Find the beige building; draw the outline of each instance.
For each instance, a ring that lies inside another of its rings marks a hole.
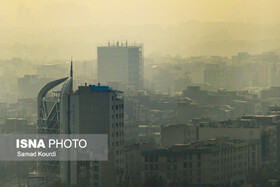
[[[179,125],[175,125],[161,126],[161,140],[160,138],[161,147],[164,148],[170,147],[175,144],[187,144],[194,141],[198,140],[198,130],[196,126],[192,125],[185,125],[181,124]]]
[[[223,137],[227,137],[235,139],[247,140],[254,139],[260,139],[261,137],[261,132],[262,132],[260,128],[225,128],[221,127],[217,128],[209,127],[200,127],[199,130],[199,140],[207,140],[211,138]]]
[[[148,177],[157,176],[162,178],[164,182],[169,183],[204,185],[219,185],[224,186],[228,184],[245,184],[249,173],[250,172],[259,170],[261,161],[260,155],[261,155],[260,141],[251,141],[231,140],[223,138],[199,142],[188,145],[175,145],[167,149],[159,149],[142,151],[142,166],[143,168],[141,174],[143,184]]]
[[[141,180],[142,164],[141,160],[142,160],[141,152],[144,150],[150,150],[155,149],[155,145],[151,143],[137,143],[125,147],[125,181],[127,186],[141,187]]]
[[[32,123],[28,123],[27,119],[23,118],[7,118],[5,122],[5,123],[0,126],[1,130],[1,133],[14,134],[35,134],[37,132],[36,125]]]
[[[277,131],[278,123],[271,121],[271,118],[266,116],[267,117],[256,116],[260,119],[242,119],[234,121],[223,121],[219,123],[213,122],[214,123],[208,122],[206,123],[204,122],[193,125],[183,125],[181,124],[177,125],[163,126],[161,129],[161,147],[166,148],[170,147],[174,144],[187,144],[196,140],[207,140],[215,138],[223,137],[227,137],[230,139],[237,139],[247,141],[255,140],[259,140],[261,143],[262,164],[270,166],[275,166],[276,163],[280,163],[279,158],[277,162],[278,155],[280,154],[280,143]]]
[[[267,165],[274,166],[277,162],[277,141],[276,126],[267,126],[269,127],[255,128],[241,128],[243,127],[235,128],[231,128],[221,127],[217,128],[209,127],[200,127],[199,130],[199,140],[205,140],[213,138],[222,137],[227,137],[231,139],[238,139],[248,141],[253,140],[257,140],[261,141],[262,157],[262,164]]]

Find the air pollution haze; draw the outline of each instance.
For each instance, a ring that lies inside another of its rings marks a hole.
[[[177,0],[173,1],[163,0],[105,0],[101,1],[97,0],[70,1],[56,0],[45,0],[39,1],[33,0],[21,1],[12,0],[2,2],[0,10],[0,29],[1,33],[0,40],[1,58],[16,57],[42,59],[59,59],[72,55],[82,59],[92,59],[96,58],[95,46],[111,40],[128,40],[134,42],[144,42],[146,55],[158,54],[163,55],[178,55],[187,57],[193,55],[220,55],[229,56],[244,51],[255,53],[279,49],[279,34],[280,29],[278,9],[280,2],[275,0],[267,2],[263,0],[256,1],[250,0],[243,1],[241,0],[233,1],[215,0],[211,1],[205,0]]]
[[[0,187],[183,187],[280,187],[280,181],[280,0],[274,0],[13,0],[1,1],[0,10]]]

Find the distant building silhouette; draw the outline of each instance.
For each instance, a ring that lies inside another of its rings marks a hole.
[[[101,46],[97,48],[98,60],[98,80],[103,84],[108,84],[108,82],[119,82],[125,85],[135,86],[136,89],[143,89],[144,84],[143,77],[143,47],[140,45],[133,45],[123,44],[120,45],[118,41],[117,44],[112,45],[108,42],[108,46]]]

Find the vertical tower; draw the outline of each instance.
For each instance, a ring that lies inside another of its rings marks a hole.
[[[73,63],[71,59],[70,77],[57,80],[49,83],[42,88],[38,96],[38,134],[108,134],[108,161],[60,161],[49,161],[39,162],[40,174],[44,175],[51,179],[59,178],[69,186],[72,184],[86,185],[95,187],[100,186],[107,187],[116,186],[117,181],[123,176],[124,168],[124,106],[123,93],[109,88],[108,86],[92,85],[79,86],[77,91],[73,91]],[[63,82],[61,90],[50,94],[48,92]]]
[[[91,172],[91,177],[87,177],[83,179],[78,179],[80,184],[83,182],[97,186],[108,187],[115,186],[117,181],[121,178],[124,171],[124,104],[123,93],[112,89],[107,86],[102,86],[98,85],[91,85],[79,86],[77,91],[69,96],[70,98],[72,114],[71,120],[75,120],[75,131],[81,134],[108,134],[108,161],[98,162],[92,162],[86,163],[78,162],[78,168],[94,168]],[[79,167],[82,163],[83,167]],[[81,171],[77,172],[81,174]]]
[[[108,46],[102,47],[97,47],[98,61],[98,80],[103,84],[108,84],[108,82],[119,82],[125,85],[133,86],[137,89],[143,89],[144,85],[143,72],[143,49],[142,45],[128,45],[126,41],[126,45],[121,44],[121,46],[118,41],[116,46],[109,43],[108,42]]]
[[[72,61],[71,59],[70,77],[59,79],[51,82],[45,85],[40,91],[37,98],[37,115],[38,123],[37,121],[38,130],[38,134],[69,134],[70,130],[70,114],[69,105],[70,107],[69,98],[69,93],[71,93],[73,89],[73,79],[72,81],[73,73]],[[39,168],[39,172],[44,175],[51,181],[56,179],[61,178],[67,182],[67,178],[71,178],[66,176],[70,174],[69,171],[70,171],[69,162],[49,161],[40,161],[38,164]],[[53,88],[63,83],[62,87],[60,91],[56,91],[50,92]]]
[[[61,134],[66,125],[65,124],[65,118],[67,117],[67,113],[65,113],[66,109],[65,107],[67,104],[65,99],[66,95],[69,91],[69,86],[72,80],[68,78],[62,78],[49,83],[44,86],[40,91],[37,98],[37,102],[38,134]],[[48,178],[48,182],[54,180],[60,177],[61,171],[60,165],[61,163],[57,161],[41,161],[38,163],[39,169],[38,167],[40,173]],[[63,86],[61,91],[58,91],[50,93],[48,92],[63,82],[64,82]]]
[[[72,58],[71,56],[71,60],[70,71],[70,77],[72,81],[70,90],[72,93],[73,89],[73,63]]]

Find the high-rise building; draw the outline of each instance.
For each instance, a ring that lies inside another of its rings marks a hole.
[[[72,91],[72,62],[71,65],[70,77],[60,79],[47,83],[40,91],[37,97],[37,104],[38,134],[70,134],[69,123],[69,103],[68,101],[69,95]],[[76,176],[69,176],[70,172],[70,167],[76,166],[75,162],[69,163],[71,162],[47,161],[40,161],[38,164],[39,174],[46,177],[50,184],[54,180],[60,179],[64,182],[68,184],[75,183]],[[56,87],[63,83],[62,88],[58,91],[53,91]],[[72,179],[72,181],[69,180]]]
[[[87,85],[83,86],[79,86],[77,91],[72,93],[70,96],[71,114],[71,127],[73,122],[75,125],[75,131],[81,134],[108,134],[108,161],[89,162],[87,167],[92,168],[91,179],[85,183],[88,184],[93,184],[93,186],[101,186],[107,187],[114,186],[124,171],[124,104],[123,93],[112,89],[107,86],[95,85]]]
[[[40,174],[44,174],[47,177],[52,179],[59,178],[63,182],[70,186],[72,184],[87,185],[96,187],[101,186],[107,187],[115,186],[118,180],[120,180],[124,170],[124,109],[123,93],[112,89],[107,86],[91,85],[79,86],[77,91],[73,91],[73,85],[72,80],[73,76],[73,72],[71,67],[70,77],[57,80],[47,84],[40,92],[38,96],[38,134],[108,134],[108,161],[45,161],[39,163]],[[63,83],[61,90],[50,94],[48,92],[61,83]]]
[[[98,60],[98,80],[103,84],[107,84],[111,82],[119,82],[124,85],[128,85],[133,86],[137,89],[143,89],[144,85],[143,74],[143,47],[140,45],[128,45],[128,43],[124,44],[117,42],[116,45],[108,43],[108,46],[101,46],[97,48]]]

